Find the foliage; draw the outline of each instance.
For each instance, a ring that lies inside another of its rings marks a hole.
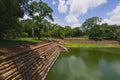
[[[74,29],[73,27],[73,37],[79,37],[83,36],[83,34],[79,27],[75,27]]]
[[[64,28],[57,24],[54,24],[50,32],[51,36],[51,37],[58,38],[64,38]]]
[[[20,36],[24,38],[27,38],[28,37],[28,33],[24,32],[23,33],[22,31]]]
[[[113,25],[103,24],[102,23],[101,28],[103,32],[103,33],[102,37],[106,39],[119,39],[120,33],[119,34],[120,28],[120,26],[118,25]]]
[[[39,40],[41,36],[40,32],[41,33],[42,26],[44,26],[44,22],[45,24],[46,20],[48,20],[48,19],[53,21],[52,14],[53,10],[48,6],[48,4],[42,1],[36,2],[35,1],[31,3],[32,13],[28,15],[32,16],[32,18],[37,25],[38,29],[38,38]]]
[[[65,36],[66,37],[72,37],[73,35],[72,31],[73,33],[73,29],[69,26],[65,26],[64,30]]]
[[[86,32],[90,29],[95,25],[101,22],[103,20],[101,18],[97,17],[93,17],[86,19],[86,21],[82,24],[81,28],[82,27],[83,32]]]
[[[91,39],[100,39],[101,36],[102,38],[103,32],[100,27],[100,25],[95,25],[90,29],[88,34],[90,34],[87,36]]]
[[[32,21],[34,20],[28,19],[26,20],[22,20],[20,23],[22,27],[21,28],[22,32],[24,32],[28,34],[28,37],[32,37],[32,28],[36,29],[37,27],[37,25]],[[35,30],[35,32],[36,32],[36,31]]]
[[[18,18],[22,18],[25,12],[29,12],[27,11],[31,9],[29,9],[29,4],[27,3],[31,0],[0,0],[0,40],[4,39],[6,35],[7,37],[8,33],[7,35],[6,31],[11,32],[16,31],[16,27],[18,30],[19,23]]]
[[[39,39],[42,37],[47,37],[60,38],[66,38],[77,37],[86,36],[86,35],[91,39],[120,39],[120,26],[118,25],[109,25],[105,23],[100,25],[99,23],[103,20],[102,19],[98,17],[93,17],[86,19],[86,21],[81,25],[83,26],[79,27],[71,28],[71,26],[66,26],[64,27],[58,24],[54,24],[49,21],[53,21],[53,19],[52,15],[53,11],[49,5],[41,0],[37,2],[30,0],[0,0],[0,40],[5,39],[15,39],[19,37],[32,37],[35,39]],[[19,18],[21,18],[25,15],[23,14],[28,14],[31,18],[32,19],[23,20],[19,20]],[[31,1],[33,2],[28,2]]]
[[[86,35],[91,39],[120,39],[120,26],[118,25],[109,25],[106,23],[101,24],[101,25],[96,23],[101,22],[102,19],[98,17],[91,17],[93,18],[88,18],[82,25],[81,27],[84,35]]]

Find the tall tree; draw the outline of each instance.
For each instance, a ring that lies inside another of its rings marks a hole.
[[[102,20],[101,18],[97,17],[93,17],[86,19],[86,21],[82,24],[81,28],[82,27],[83,32],[86,32],[90,29],[95,25],[100,23]]]
[[[43,26],[42,23],[44,23],[44,20],[48,20],[48,19],[52,21],[53,21],[52,12],[54,11],[48,6],[49,5],[41,0],[40,2],[32,2],[31,5],[32,10],[32,14],[29,15],[33,17],[32,18],[37,25],[38,25],[38,33],[39,31],[38,35],[38,39],[40,39],[41,35],[40,34],[42,26]]]

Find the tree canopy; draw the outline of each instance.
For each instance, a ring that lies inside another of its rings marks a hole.
[[[38,39],[40,39],[41,35],[40,33],[41,31],[42,26],[45,26],[43,25],[46,20],[50,20],[53,21],[52,13],[53,11],[48,5],[48,4],[42,1],[38,2],[35,2],[35,1],[31,3],[32,13],[30,15],[34,21],[38,26],[38,33],[39,31],[38,35]]]
[[[18,18],[22,18],[23,17],[25,12],[29,12],[30,10],[28,2],[32,0],[0,0],[0,40],[3,39],[4,39],[5,34],[6,30],[13,30],[14,27],[18,26],[19,22]]]
[[[86,21],[82,24],[81,28],[82,27],[83,32],[86,32],[90,29],[95,25],[100,23],[102,20],[101,18],[97,17],[93,17],[86,19]]]

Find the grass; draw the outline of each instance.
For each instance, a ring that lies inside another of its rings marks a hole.
[[[104,44],[92,43],[81,43],[73,42],[75,43],[71,42],[66,42],[65,45],[67,47],[119,47],[120,49],[120,44]]]
[[[5,47],[17,45],[27,44],[31,44],[41,42],[43,42],[39,40],[35,40],[31,38],[17,38],[19,39],[6,40],[0,41],[0,47]]]
[[[89,40],[88,37],[79,37],[81,38],[76,37],[73,37],[69,38],[64,38],[67,39],[71,39],[82,40]]]

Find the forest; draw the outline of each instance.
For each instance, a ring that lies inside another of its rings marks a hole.
[[[103,19],[97,16],[94,16],[87,19],[80,25],[82,26],[77,26],[73,28],[71,27],[73,26],[62,26],[59,24],[55,24],[53,23],[54,19],[52,15],[53,11],[51,7],[48,4],[41,0],[38,2],[30,0],[0,0],[0,40],[22,38],[27,38],[27,37],[40,40],[40,39],[44,37],[47,38],[58,38],[62,39],[67,38],[78,37],[76,38],[86,37],[90,39],[99,39],[97,40],[106,39],[116,39],[116,40],[120,39],[120,25],[110,25],[106,23],[101,23]],[[22,19],[24,15],[27,15],[31,18],[24,20],[20,19],[21,17]]]

